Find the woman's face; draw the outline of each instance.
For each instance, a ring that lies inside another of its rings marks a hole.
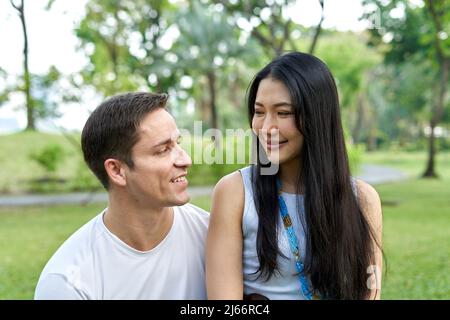
[[[255,101],[255,113],[252,120],[252,128],[254,132],[259,138],[270,161],[276,164],[284,164],[299,157],[303,144],[303,136],[297,128],[295,121],[295,117],[290,95],[288,88],[280,81],[270,77],[262,80],[259,85]]]

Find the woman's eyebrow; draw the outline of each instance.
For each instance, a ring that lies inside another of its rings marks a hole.
[[[280,102],[273,104],[273,107],[278,107],[287,106],[292,107],[292,104],[288,102],[283,102],[285,101],[281,102]],[[255,102],[255,105],[259,106],[264,107],[264,104],[260,102]]]

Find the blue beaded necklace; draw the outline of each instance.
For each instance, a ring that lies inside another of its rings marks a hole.
[[[280,212],[287,236],[291,250],[295,259],[295,263],[296,269],[298,273],[302,295],[304,296],[306,300],[319,299],[321,297],[313,293],[311,286],[304,272],[304,266],[300,258],[300,253],[297,238],[293,228],[291,219],[289,215],[287,207],[281,193],[281,183],[279,178],[277,178],[278,196],[278,200],[279,204]]]

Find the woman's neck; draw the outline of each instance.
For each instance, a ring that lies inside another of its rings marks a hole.
[[[287,193],[303,193],[303,187],[301,183],[300,190],[298,190],[298,179],[300,178],[301,168],[301,162],[297,159],[293,159],[285,163],[281,164],[280,169],[281,190]]]

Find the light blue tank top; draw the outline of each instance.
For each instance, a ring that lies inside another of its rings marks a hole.
[[[277,263],[279,272],[275,272],[267,282],[263,277],[257,279],[258,273],[254,273],[258,270],[259,262],[256,246],[256,242],[258,226],[258,216],[255,205],[253,195],[253,190],[251,178],[251,166],[239,170],[241,174],[243,181],[245,193],[245,202],[242,222],[243,238],[243,272],[244,294],[258,293],[263,295],[272,300],[300,300],[305,299],[301,293],[300,284],[295,266],[295,260],[291,251],[282,220],[283,219],[279,219],[278,232],[278,247],[282,253],[287,259],[278,254]],[[294,194],[282,192],[298,241],[302,261],[304,261],[305,249],[305,233],[304,226],[306,227],[304,212],[304,195]],[[352,179],[352,185],[356,193],[354,181]]]

